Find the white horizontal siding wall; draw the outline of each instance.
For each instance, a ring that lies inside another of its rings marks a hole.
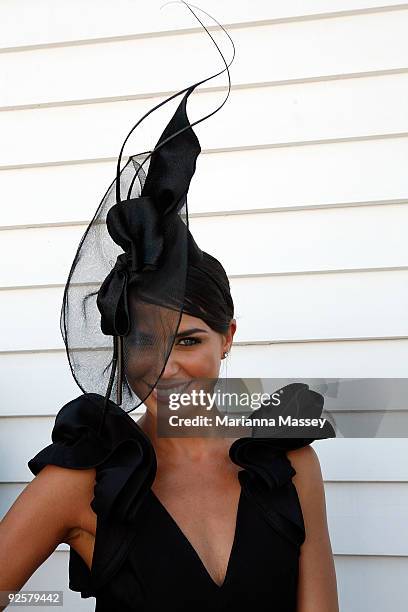
[[[223,261],[231,281],[238,327],[228,366],[228,376],[263,377],[407,377],[408,354],[408,174],[408,3],[382,0],[274,0],[203,0],[198,4],[229,28],[238,52],[231,70],[233,89],[227,103],[220,112],[195,128],[203,148],[188,198],[192,231],[199,245]],[[159,9],[164,2],[124,0],[35,0],[3,0],[0,5],[0,187],[2,195],[0,214],[0,517],[4,514],[31,477],[25,462],[49,442],[54,417],[62,405],[80,393],[68,371],[58,323],[63,286],[77,243],[112,177],[121,141],[135,121],[167,95],[220,69],[220,62],[209,41],[187,9],[178,4]],[[408,570],[408,443],[402,439],[343,439],[315,442],[325,481],[330,532],[335,557],[341,610],[347,612],[406,612],[408,601],[404,580]],[[62,545],[31,578],[25,588],[64,588],[67,609],[93,610],[93,600],[84,600],[67,590],[68,547]],[[191,122],[214,109],[226,95],[225,75],[206,84],[189,99],[188,111]],[[178,99],[147,120],[126,149],[131,154],[150,149],[178,104]],[[227,57],[230,50],[220,32],[212,30]]]

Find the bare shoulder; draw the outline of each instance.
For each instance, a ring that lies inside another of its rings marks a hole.
[[[305,485],[318,484],[322,481],[322,476],[320,464],[318,456],[313,447],[309,445],[295,450],[287,451],[286,454],[297,474],[293,478],[295,485],[303,488]]]
[[[20,590],[33,573],[50,555],[61,542],[69,543],[73,540],[80,544],[88,533],[88,540],[95,531],[95,522],[90,504],[94,495],[95,469],[84,469],[84,470],[65,468],[50,464],[45,466],[23,490],[0,522],[0,590]]]
[[[296,472],[292,479],[297,491],[306,529],[306,540],[316,539],[328,541],[329,536],[327,522],[326,499],[324,485],[319,458],[315,450],[310,446],[306,446],[295,450],[287,452],[287,456]]]
[[[85,469],[71,469],[50,464],[45,466],[29,485],[37,490],[37,495],[41,489],[41,494],[45,499],[50,498],[55,505],[55,509],[64,520],[67,527],[66,535],[63,541],[69,543],[82,529],[95,534],[96,526],[96,516],[92,510],[90,504],[94,496],[95,478],[96,472],[95,468]]]
[[[296,488],[306,523],[309,522],[309,528],[311,522],[319,522],[325,524],[326,518],[326,514],[324,484],[318,455],[312,447],[309,445],[299,449],[288,451],[287,456],[296,472],[292,479],[293,483]]]

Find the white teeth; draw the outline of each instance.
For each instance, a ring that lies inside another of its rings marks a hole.
[[[167,388],[160,388],[160,385],[159,387],[159,391],[169,393],[181,393],[186,388],[186,384],[183,384],[183,385],[175,387]]]

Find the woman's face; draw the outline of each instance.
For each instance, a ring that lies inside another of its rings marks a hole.
[[[218,379],[223,352],[230,350],[234,334],[236,330],[236,320],[232,318],[227,334],[223,335],[213,330],[201,319],[183,313],[176,338],[164,371],[158,384],[171,384],[172,380],[181,379],[185,380],[202,378],[209,379]],[[144,402],[148,409],[156,409],[156,389]]]

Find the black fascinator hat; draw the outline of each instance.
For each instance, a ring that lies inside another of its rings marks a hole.
[[[183,311],[190,312],[185,300],[186,279],[189,267],[201,261],[204,254],[193,239],[188,222],[187,194],[201,148],[192,126],[210,117],[224,105],[229,95],[231,86],[229,68],[236,54],[233,41],[223,26],[210,16],[223,30],[232,44],[233,56],[228,64],[213,37],[188,4],[182,1],[204,28],[216,47],[225,65],[221,71],[189,86],[164,100],[143,116],[131,129],[124,141],[118,157],[116,176],[103,197],[78,246],[64,290],[60,324],[69,364],[75,381],[84,393],[96,393],[105,397],[104,409],[113,398],[127,413],[140,406],[151,393],[164,370],[174,342]],[[152,151],[131,155],[121,169],[124,147],[136,127],[152,112],[181,94],[183,98]],[[224,100],[213,112],[190,124],[186,109],[188,98],[197,86],[225,72],[228,76],[228,91]]]

